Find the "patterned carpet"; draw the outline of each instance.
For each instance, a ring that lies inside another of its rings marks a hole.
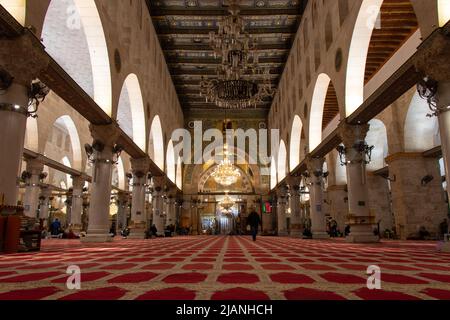
[[[23,299],[29,300],[46,299],[78,300],[87,299],[113,300],[117,299],[208,300],[282,300],[286,299],[299,300],[384,299],[402,300],[419,299],[450,299],[450,254],[438,253],[434,242],[385,242],[375,245],[358,245],[348,244],[341,240],[317,241],[286,238],[260,238],[254,244],[249,237],[180,237],[165,239],[143,240],[128,240],[116,239],[112,244],[92,245],[82,245],[79,241],[47,240],[43,242],[43,251],[31,254],[0,255],[0,300]],[[81,267],[81,290],[71,291],[66,288],[66,270],[71,264]],[[369,290],[366,286],[367,279],[366,270],[369,265],[378,265],[381,269],[382,290]]]

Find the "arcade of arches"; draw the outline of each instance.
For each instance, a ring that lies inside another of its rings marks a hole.
[[[175,254],[147,268],[162,271],[153,275],[163,286],[162,292],[131,294],[128,286],[112,289],[111,297],[170,297],[170,279],[183,270],[190,270],[190,280],[208,276],[203,292],[193,285],[173,292],[185,298],[235,297],[239,292],[256,299],[312,297],[325,280],[336,295],[347,298],[377,298],[361,288],[336,289],[339,283],[352,283],[355,270],[325,255],[333,248],[343,256],[369,252],[402,256],[403,262],[391,260],[391,271],[406,272],[401,280],[414,285],[396,294],[419,298],[450,298],[450,292],[439,288],[449,281],[450,241],[448,237],[449,195],[447,179],[450,161],[450,0],[240,0],[246,31],[256,39],[260,65],[267,67],[275,95],[247,109],[222,109],[200,96],[200,81],[213,76],[220,61],[209,46],[209,32],[216,31],[217,22],[227,14],[227,1],[203,0],[188,1],[30,0],[0,0],[0,213],[5,217],[19,211],[25,220],[50,229],[55,218],[81,240],[43,239],[41,253],[13,261],[33,266],[44,252],[59,252],[63,257],[90,249],[93,256],[104,249],[139,250],[128,268],[139,268],[147,259],[142,248]],[[227,187],[217,182],[215,173],[220,161],[196,161],[199,151],[225,157],[216,144],[232,128],[238,145],[229,148],[227,154],[236,161],[237,181]],[[10,269],[0,255],[0,300],[15,290],[14,278],[26,277],[26,271]],[[261,215],[261,236],[255,245],[248,239],[247,218],[252,210]],[[169,271],[183,249],[191,263],[173,271]],[[216,277],[216,269],[254,272],[228,274],[232,282]],[[208,282],[238,283],[219,292]],[[423,254],[421,266],[397,266],[419,258],[413,254]],[[39,286],[48,287],[54,278],[41,274]],[[114,275],[120,277],[128,269],[124,260]],[[56,287],[46,296],[59,298],[65,295]],[[158,239],[146,239],[153,225]],[[41,297],[29,286],[25,286],[32,298]],[[193,137],[191,142],[180,138],[180,131]],[[395,291],[386,284],[385,298]],[[305,291],[298,290],[296,283],[304,283]],[[153,274],[145,273],[142,278],[150,281]],[[313,258],[316,250],[325,256]],[[339,274],[344,275],[347,282],[340,282]],[[260,277],[260,285],[251,276]]]

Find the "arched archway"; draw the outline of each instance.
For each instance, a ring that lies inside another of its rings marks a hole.
[[[61,161],[66,167],[71,168],[72,168],[71,162],[70,161],[68,157],[66,155]],[[72,188],[72,181],[71,176],[70,174],[66,174],[66,182],[67,188]]]
[[[439,127],[438,121],[436,117],[430,118],[426,116],[429,111],[429,109],[426,101],[420,97],[416,92],[411,101],[407,114],[405,122],[404,130],[405,152],[422,152],[431,149],[440,144]]]
[[[125,169],[122,157],[119,157],[117,167],[118,181],[118,185],[119,189],[124,190],[125,190],[126,185],[125,182]]]
[[[318,76],[314,90],[311,105],[310,119],[309,130],[309,150],[311,151],[315,149],[322,141],[323,121],[324,107],[328,89],[330,85],[331,81],[330,77],[326,74],[323,73]]]
[[[349,116],[374,92],[402,65],[410,58],[422,41],[418,22],[412,2],[408,0],[363,0],[360,9],[354,29],[351,42],[347,65],[346,82],[346,97],[345,101],[346,111],[346,116]],[[404,17],[403,21],[399,22],[397,15]],[[394,6],[397,14],[391,14]]]
[[[183,181],[182,164],[182,159],[183,158],[179,157],[178,158],[176,169],[176,183],[177,187],[181,190],[183,189]]]
[[[166,173],[168,177],[171,181],[175,183],[176,181],[176,167],[174,149],[173,145],[172,140],[170,140],[167,147],[166,160]]]
[[[273,156],[271,160],[270,173],[270,188],[273,189],[276,187],[278,182],[277,177],[277,165],[274,157]]]
[[[351,42],[348,60],[346,79],[346,116],[350,116],[364,101],[364,90],[366,62],[371,38],[375,25],[377,17],[380,11],[383,0],[363,0],[355,25]]]
[[[164,142],[161,123],[159,116],[155,116],[152,123],[150,133],[148,152],[149,156],[162,171],[164,171]]]
[[[47,51],[64,69],[94,100],[110,117],[112,112],[112,99],[111,76],[108,51],[102,23],[94,0],[52,0],[48,8],[44,22],[42,33],[43,42]]]
[[[44,154],[52,159],[58,160],[62,153],[71,158],[73,168],[80,171],[82,170],[82,148],[77,128],[74,122],[70,116],[66,115],[60,117],[54,122],[52,131],[45,146]],[[63,146],[63,141],[65,142]]]
[[[138,78],[135,74],[130,74],[125,80],[120,95],[117,113],[117,118],[119,125],[129,137],[131,137],[136,144],[144,151],[146,147],[145,113],[141,90]]]
[[[290,169],[293,170],[298,166],[300,162],[301,140],[303,132],[303,124],[299,116],[297,114],[294,118],[294,119],[291,131],[290,150],[289,156],[290,160],[289,161]]]
[[[385,159],[388,155],[388,144],[387,131],[385,126],[383,122],[377,119],[374,119],[369,122],[370,128],[366,138],[366,141],[369,146],[374,146],[372,154],[371,162],[367,166],[367,171],[375,171],[381,169],[385,166]]]
[[[286,176],[288,171],[287,160],[287,152],[285,142],[281,140],[279,149],[278,153],[277,172],[278,179],[278,183],[282,181]]]
[[[21,25],[25,26],[26,12],[26,0],[0,0],[0,3]]]

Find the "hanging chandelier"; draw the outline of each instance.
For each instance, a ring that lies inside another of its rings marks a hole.
[[[227,193],[225,197],[220,203],[219,202],[220,207],[224,209],[224,210],[228,212],[235,204],[235,202]]]
[[[219,22],[219,30],[217,34],[210,32],[210,44],[214,52],[214,57],[222,57],[222,64],[216,69],[217,78],[209,79],[203,76],[200,86],[200,95],[205,98],[207,103],[210,102],[221,108],[234,109],[244,109],[252,106],[256,107],[258,103],[263,102],[264,98],[274,96],[275,91],[272,87],[270,79],[270,69],[258,66],[259,62],[259,56],[256,50],[256,40],[249,35],[245,30],[245,22],[240,16],[239,0],[230,0],[229,10],[230,14],[223,21]]]
[[[212,176],[217,183],[224,186],[230,186],[236,183],[241,176],[240,172],[232,163],[229,157],[228,148],[225,144],[224,151],[224,158],[214,171],[212,174]]]

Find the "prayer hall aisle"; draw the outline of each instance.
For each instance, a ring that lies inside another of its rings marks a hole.
[[[233,299],[274,300],[287,299],[333,299],[450,299],[450,254],[436,253],[436,242],[411,242],[391,241],[373,245],[350,244],[343,241],[310,241],[287,238],[260,238],[255,243],[246,237],[179,237],[147,241],[141,240],[117,240],[108,244],[82,244],[76,241],[45,240],[40,253],[0,256],[0,299],[37,299],[62,300],[101,299],[105,300],[126,299],[181,299],[186,300]],[[381,269],[382,290],[368,290],[366,270],[369,265],[378,265]],[[81,290],[70,291],[66,288],[67,268],[73,264],[81,268]]]

